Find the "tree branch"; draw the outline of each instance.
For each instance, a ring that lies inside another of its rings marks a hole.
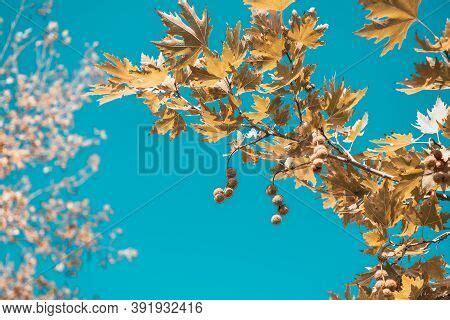
[[[386,179],[395,180],[393,176],[381,171],[375,169],[359,162],[353,159],[351,159],[344,157],[338,156],[333,154],[329,154],[328,157],[332,158],[338,161],[350,164],[356,167],[365,171],[379,176]]]

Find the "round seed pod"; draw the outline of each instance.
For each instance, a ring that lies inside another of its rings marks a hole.
[[[272,200],[273,204],[277,206],[281,206],[283,203],[283,197],[280,195],[275,195]]]
[[[314,152],[312,153],[317,154],[318,154],[322,151],[323,152],[322,150],[326,151],[328,154],[327,148],[323,145],[319,145],[314,148]]]
[[[437,149],[432,152],[432,153],[434,157],[438,160],[441,160],[443,155],[441,151],[442,150]]]
[[[229,187],[225,188],[224,193],[226,198],[228,198],[232,197],[232,196],[234,192],[235,191],[231,188],[227,188]]]
[[[321,149],[315,153],[315,157],[317,158],[324,159],[328,157],[328,150],[323,148]]]
[[[319,135],[314,136],[312,142],[313,144],[317,145],[321,145],[325,144],[326,140],[326,139],[323,135],[319,134]]]
[[[388,297],[389,297],[393,294],[391,290],[387,288],[383,289],[383,294]]]
[[[389,275],[388,274],[385,270],[377,270],[374,275],[374,278],[378,280],[385,278]]]
[[[313,161],[313,165],[316,167],[323,167],[324,164],[324,160],[323,159],[318,158],[314,160]]]
[[[282,217],[280,215],[276,214],[272,216],[271,221],[272,224],[277,225],[281,223],[282,221]]]
[[[433,179],[435,183],[440,184],[444,183],[445,179],[445,174],[441,172],[438,172],[433,175]]]
[[[428,156],[423,160],[425,161],[423,161],[426,167],[426,168],[431,169],[433,169],[436,165],[436,161],[437,161],[435,157],[432,155]]]
[[[445,165],[445,163],[443,161],[439,160],[440,161],[436,161],[435,166],[437,169],[443,169]]]
[[[380,262],[384,262],[388,260],[388,256],[386,252],[382,252],[378,255],[378,259]]]
[[[446,184],[450,184],[450,173],[444,173],[444,183]]]
[[[385,284],[386,288],[391,289],[389,290],[393,291],[397,289],[397,285],[396,281],[392,279],[387,279],[389,280],[386,280]]]
[[[313,171],[313,172],[318,173],[320,173],[322,169],[322,167],[318,167],[312,164],[311,167]]]
[[[221,193],[222,193],[225,191],[221,188],[216,188],[213,193],[214,197],[218,194]]]
[[[287,206],[283,205],[278,208],[278,213],[281,215],[285,215],[287,214],[289,210]]]
[[[229,178],[227,184],[228,187],[234,189],[236,188],[238,184],[236,179],[234,178]]]
[[[230,178],[235,178],[236,176],[236,170],[233,168],[228,168],[226,172],[227,177]]]
[[[266,194],[270,196],[274,196],[277,192],[277,187],[274,185],[269,185],[266,189]]]
[[[375,283],[374,288],[378,290],[384,288],[385,286],[385,281],[381,280],[379,280]]]
[[[218,194],[214,196],[214,200],[218,203],[222,203],[225,199],[225,195],[222,191],[222,193],[218,193]]]

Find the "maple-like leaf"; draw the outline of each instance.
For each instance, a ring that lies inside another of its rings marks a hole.
[[[382,52],[381,56],[394,49],[397,44],[400,49],[411,25],[416,21],[421,0],[359,0],[360,4],[364,6],[366,10],[371,12],[365,17],[372,22],[355,33],[361,36],[370,39],[375,38],[377,43],[387,38],[389,39]]]
[[[414,49],[418,52],[443,52],[447,51],[447,53],[450,49],[450,20],[447,20],[445,29],[443,32],[443,36],[435,41],[435,43],[431,43],[431,41],[426,38],[424,39],[420,38],[417,33],[416,35],[416,39],[420,46],[420,48],[416,49]]]
[[[399,134],[395,133],[383,139],[374,140],[370,141],[377,144],[381,146],[373,151],[379,152],[383,152],[390,153],[394,152],[399,149],[406,148],[404,147],[408,146],[413,143],[413,138],[412,134]]]
[[[425,278],[437,280],[442,280],[446,279],[446,269],[447,265],[442,256],[435,256],[423,262],[420,261],[415,263],[410,269],[417,270]]]
[[[321,103],[321,108],[325,110],[328,114],[327,125],[331,127],[341,127],[346,124],[353,114],[354,108],[365,95],[368,89],[354,91],[349,87],[345,87],[344,80],[337,87],[334,80],[331,80],[325,88],[323,97]]]
[[[275,68],[281,59],[282,59],[286,44],[286,40],[283,36],[283,23],[281,15],[264,13],[257,11],[252,14],[252,27],[246,30],[246,35],[250,49],[251,55],[248,61],[253,65],[261,69],[261,73]]]
[[[255,124],[270,116],[270,111],[269,111],[271,103],[271,100],[267,97],[268,98],[263,98],[259,96],[255,95],[253,95],[254,103],[252,107],[255,111],[256,112],[248,112],[244,113],[244,116],[249,119]]]
[[[172,63],[174,68],[181,68],[194,62],[200,54],[208,45],[208,39],[211,29],[209,25],[209,19],[207,11],[204,11],[201,20],[197,15],[194,9],[184,0],[179,0],[181,11],[180,15],[176,14],[166,13],[158,11],[164,25],[168,27],[167,36],[164,40],[153,42],[158,48]],[[181,19],[184,18],[186,23]]]
[[[102,64],[98,64],[97,67],[110,75],[110,77],[107,84],[98,84],[93,87],[88,95],[99,95],[103,96],[99,100],[101,104],[129,95],[134,94],[138,91],[144,89],[148,89],[156,87],[163,83],[168,75],[168,70],[158,65],[152,60],[148,60],[149,63],[145,64],[139,68],[135,66],[126,58],[122,60],[110,54],[105,53],[104,55],[108,61]]]
[[[417,124],[413,126],[420,130],[424,134],[435,134],[439,132],[440,127],[443,123],[448,113],[448,106],[444,103],[440,97],[438,97],[436,102],[432,109],[427,111],[427,116],[417,111]]]
[[[318,19],[316,12],[314,8],[313,8],[308,11],[301,17],[293,10],[291,21],[291,28],[288,33],[288,38],[295,42],[297,46],[301,47],[305,46],[311,49],[314,49],[325,44],[320,40],[329,26],[325,24],[321,25],[317,25]]]
[[[351,127],[345,140],[343,141],[346,142],[351,143],[355,141],[358,136],[362,136],[364,134],[364,130],[368,123],[368,113],[366,112],[362,118],[356,121],[354,125]]]
[[[288,7],[290,5],[296,1],[294,0],[244,0],[244,4],[250,5],[252,10],[265,10],[282,11]]]
[[[222,56],[222,58],[213,53],[208,50],[206,50],[204,54],[204,67],[190,66],[191,74],[189,78],[192,86],[201,87],[213,87],[217,85],[219,81],[223,80],[231,70],[230,61],[227,61],[225,57]]]
[[[391,185],[386,179],[383,184],[379,186],[375,193],[364,197],[364,204],[366,215],[371,221],[380,227],[385,228],[383,229],[389,228],[396,224],[400,218],[401,212],[399,209],[399,203],[398,199],[393,197],[393,194],[390,189]]]
[[[411,79],[406,79],[399,83],[406,86],[408,88],[401,88],[396,90],[406,93],[410,95],[425,90],[446,90],[450,88],[450,65],[446,62],[442,61],[442,62],[437,59],[433,59],[428,57],[425,63],[420,63],[415,65],[416,70],[416,74],[412,75]]]
[[[166,108],[157,114],[160,118],[158,121],[156,121],[150,133],[162,135],[167,133],[167,132],[171,131],[170,138],[173,139],[178,136],[181,132],[186,131],[186,124],[180,114],[174,110]]]
[[[435,196],[434,196],[427,199],[423,200],[418,209],[414,208],[410,208],[406,215],[407,221],[414,224],[416,226],[425,226],[437,232],[443,230],[445,224],[447,220],[446,216],[440,214],[441,208],[439,202]]]
[[[261,83],[262,79],[262,74],[255,70],[251,70],[248,64],[245,65],[235,72],[232,80],[232,84],[237,87],[237,94],[240,95],[246,92],[256,91],[259,87]]]
[[[418,277],[414,278],[406,276],[407,275],[402,275],[401,281],[402,283],[401,290],[397,291],[393,293],[396,300],[405,300],[417,298],[420,292],[420,290],[423,286],[424,285],[424,281],[422,278]]]
[[[117,99],[121,99],[122,97],[135,94],[136,90],[125,85],[119,84],[110,83],[108,84],[97,84],[92,87],[88,95],[97,95],[102,97],[97,100],[100,105],[110,102]]]
[[[303,66],[302,59],[299,59],[296,64],[292,65],[285,65],[278,62],[276,72],[272,74],[271,73],[272,83],[260,85],[268,93],[272,93],[284,87],[289,85],[298,79],[301,80],[309,76],[314,71],[315,67],[314,65]]]
[[[378,229],[374,229],[363,234],[363,237],[369,247],[374,247],[376,251],[377,250],[384,246],[385,242],[386,244],[387,239],[386,235],[382,234]]]
[[[240,115],[235,117],[233,107],[229,104],[220,103],[220,112],[216,113],[215,111],[204,106],[201,113],[201,118],[202,124],[196,124],[192,125],[193,128],[204,136],[206,141],[214,143],[227,136],[239,128],[242,122],[242,118]]]

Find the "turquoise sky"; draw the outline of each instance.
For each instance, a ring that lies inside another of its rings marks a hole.
[[[140,101],[131,98],[114,102],[101,108],[94,102],[78,113],[78,124],[81,132],[96,127],[107,130],[109,138],[98,150],[102,158],[101,172],[81,190],[81,195],[91,195],[98,203],[109,202],[116,211],[113,221],[118,221],[135,210],[134,214],[120,224],[125,234],[119,245],[136,247],[139,251],[139,258],[131,264],[123,263],[101,271],[94,260],[87,262],[79,277],[69,283],[80,287],[82,296],[112,299],[326,299],[328,290],[342,291],[345,283],[375,261],[360,252],[363,248],[357,227],[343,229],[340,220],[331,212],[323,210],[318,196],[302,190],[294,190],[292,180],[282,184],[283,192],[291,212],[281,226],[275,228],[268,222],[275,209],[263,192],[269,181],[259,174],[240,176],[238,192],[232,199],[219,206],[213,202],[211,194],[214,188],[223,184],[224,161],[217,163],[223,171],[216,175],[203,175],[194,171],[182,175],[170,174],[138,175],[138,129],[140,125],[150,125],[153,119]],[[424,60],[424,56],[413,52],[415,30],[424,35],[426,31],[418,25],[414,26],[400,51],[395,50],[380,59],[381,46],[352,34],[364,24],[365,13],[355,0],[299,0],[287,10],[295,8],[299,13],[315,6],[322,22],[331,25],[325,37],[326,45],[307,56],[308,63],[318,63],[315,81],[341,74],[352,88],[369,88],[368,93],[357,108],[357,116],[369,111],[369,124],[356,149],[370,145],[369,140],[391,132],[411,132],[417,109],[422,111],[434,105],[438,92],[425,92],[411,96],[395,91],[395,83],[413,72],[413,63]],[[139,62],[141,52],[154,56],[158,51],[149,41],[161,39],[164,30],[154,9],[173,11],[177,8],[175,0],[68,0],[56,1],[52,19],[59,21],[61,26],[70,30],[74,40],[72,47],[81,51],[84,42],[100,41],[100,50]],[[234,25],[239,19],[248,26],[250,12],[241,0],[191,0],[197,9],[208,8],[214,29],[210,39],[216,47],[222,39],[227,22]],[[419,15],[437,33],[441,33],[450,10],[450,4],[428,15],[447,0],[424,0]],[[165,159],[169,164],[176,155],[175,150],[187,145],[203,154],[207,151],[190,140],[174,146]],[[64,59],[73,66],[79,55],[68,48]],[[225,152],[225,145],[211,148],[220,156]],[[441,252],[450,253],[448,244],[441,244]],[[445,102],[449,102],[449,93],[440,93]],[[44,21],[37,19],[36,24],[45,25]],[[160,145],[168,139],[160,137]],[[12,5],[19,1],[9,0]]]

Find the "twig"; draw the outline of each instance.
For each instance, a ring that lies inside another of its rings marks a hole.
[[[227,162],[227,168],[229,168],[231,159],[236,152],[242,149],[255,144],[266,138],[270,136],[270,135],[265,133],[264,135],[260,137],[255,140],[248,143],[240,146],[236,148],[232,151],[228,157]]]
[[[338,161],[350,164],[363,170],[368,172],[379,176],[386,179],[395,180],[393,176],[384,172],[375,169],[359,162],[353,159],[351,159],[344,157],[338,156],[333,154],[329,154],[328,157],[332,158]]]

